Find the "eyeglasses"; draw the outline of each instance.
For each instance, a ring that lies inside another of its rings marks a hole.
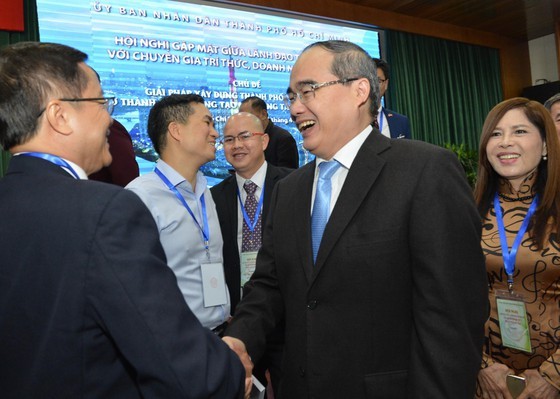
[[[88,98],[65,98],[59,99],[59,101],[72,102],[83,102],[87,101],[96,102],[104,107],[110,115],[111,115],[114,109],[115,103],[116,105],[115,97],[113,96],[111,97]]]
[[[260,136],[264,135],[264,133],[254,132],[245,131],[240,133],[236,136],[224,136],[221,142],[225,146],[229,146],[233,145],[236,139],[240,141],[240,143],[243,143],[248,141],[254,136]]]
[[[326,82],[320,83],[307,83],[301,84],[296,92],[289,92],[284,94],[283,99],[286,106],[291,107],[298,98],[303,105],[315,98],[315,91],[321,88],[338,84],[345,84],[359,79],[361,78],[355,78],[346,78],[333,81]]]
[[[387,79],[383,79],[379,77],[378,76],[378,81],[380,84],[385,82],[386,80],[387,82]]]

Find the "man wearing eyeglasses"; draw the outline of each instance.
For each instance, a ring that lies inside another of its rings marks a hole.
[[[265,153],[269,140],[258,117],[250,113],[241,112],[230,117],[224,127],[223,146],[227,161],[233,166],[235,173],[211,189],[217,210],[224,242],[224,264],[227,284],[230,292],[232,315],[243,293],[247,289],[249,280],[254,271],[257,253],[261,246],[262,236],[262,228],[265,224],[274,185],[294,169],[274,166],[265,161]],[[267,348],[262,361],[256,363],[253,374],[266,386],[265,371],[270,370],[273,389],[277,390],[280,377],[280,369],[283,341],[282,325],[267,337]]]
[[[409,139],[411,138],[409,118],[405,116],[385,108],[381,102],[381,99],[385,94],[388,88],[389,83],[390,71],[389,64],[385,61],[378,58],[373,59],[376,64],[376,68],[380,91],[378,112],[376,122],[377,120],[377,127],[384,136],[396,139],[406,138]]]
[[[480,242],[480,220],[462,167],[450,151],[421,142],[388,139],[372,128],[377,109],[379,91],[374,62],[363,49],[344,40],[313,43],[302,51],[293,68],[286,97],[292,117],[302,134],[305,148],[316,156],[315,160],[276,183],[250,290],[239,304],[224,339],[232,343],[244,342],[252,359],[259,359],[265,348],[266,335],[281,321],[285,320],[285,340],[279,398],[363,399],[382,398],[471,399],[474,394],[477,373],[480,366],[484,323],[487,316],[487,282]]]
[[[251,96],[243,100],[239,108],[239,112],[248,112],[258,117],[262,124],[265,132],[269,138],[269,142],[265,151],[265,158],[270,165],[285,167],[296,169],[299,167],[299,155],[296,141],[292,135],[286,130],[274,124],[268,114],[266,101],[256,96]]]
[[[0,144],[13,154],[6,176],[0,182],[0,397],[11,399],[60,398],[176,398],[243,397],[245,372],[237,356],[213,334],[202,326],[185,303],[172,272],[168,267],[155,224],[148,210],[136,195],[114,185],[87,180],[87,176],[111,162],[107,141],[112,99],[104,97],[97,75],[85,62],[88,55],[67,46],[48,43],[20,43],[0,49]]]

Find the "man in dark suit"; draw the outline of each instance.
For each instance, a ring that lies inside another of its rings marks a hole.
[[[149,212],[137,196],[116,186],[87,180],[87,176],[111,162],[107,138],[114,98],[104,97],[96,73],[84,63],[88,55],[67,46],[47,43],[20,43],[0,50],[0,145],[13,154],[7,174],[0,182],[0,253],[0,390],[2,398],[177,398],[242,397],[245,374],[237,356],[211,332],[203,328],[184,302],[173,273],[167,266],[155,224]]]
[[[251,290],[241,301],[224,339],[245,345],[254,361],[262,355],[266,334],[281,320],[285,321],[285,342],[279,398],[363,399],[367,398],[468,399],[473,397],[477,372],[480,366],[484,322],[488,313],[486,276],[480,245],[481,225],[464,172],[453,154],[444,149],[413,140],[390,140],[371,127],[376,114],[379,92],[373,60],[362,48],[345,41],[326,41],[312,44],[302,51],[292,70],[286,97],[292,117],[304,137],[304,145],[317,159],[280,180],[275,187],[255,271],[250,282]]]
[[[211,189],[212,194],[217,210],[224,242],[223,251],[225,275],[230,295],[232,315],[241,297],[241,292],[254,270],[257,251],[260,249],[262,231],[270,205],[270,200],[274,186],[282,178],[288,175],[293,169],[276,167],[265,161],[264,152],[268,143],[268,135],[264,134],[261,122],[254,114],[242,112],[229,117],[224,129],[224,150],[226,158],[235,170],[235,175],[230,176]],[[255,365],[254,374],[261,382],[265,383],[265,371],[269,369],[274,390],[277,390],[279,380],[283,341],[283,333],[279,327],[267,340],[267,348],[264,359]],[[256,214],[251,216],[247,199],[253,191],[253,209]],[[251,184],[255,184],[253,190],[249,188]]]
[[[299,167],[299,158],[297,144],[293,136],[288,131],[277,126],[270,119],[268,114],[266,102],[257,96],[252,96],[243,100],[238,111],[251,113],[259,118],[264,128],[264,132],[269,136],[269,142],[265,152],[266,161],[271,165],[295,169]]]
[[[374,58],[377,68],[376,67],[380,91],[378,112],[377,119],[378,126],[377,127],[381,132],[385,136],[396,139],[404,138],[411,139],[410,122],[407,116],[398,113],[382,106],[381,99],[385,94],[388,88],[389,83],[390,71],[389,64],[383,60],[376,58]]]

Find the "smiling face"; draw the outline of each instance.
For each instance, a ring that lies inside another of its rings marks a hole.
[[[231,164],[239,175],[245,179],[249,179],[255,174],[265,161],[264,151],[268,144],[268,135],[265,134],[261,135],[255,135],[249,139],[244,141],[235,138],[230,144],[224,144],[224,150],[227,161]],[[263,133],[263,128],[259,119],[255,116],[249,113],[241,112],[230,117],[227,122],[224,128],[224,137],[238,137],[242,132]]]
[[[499,121],[490,136],[486,146],[486,152],[489,162],[494,170],[503,178],[507,179],[512,185],[514,189],[519,190],[520,185],[527,176],[537,169],[543,155],[547,154],[546,144],[543,140],[537,127],[529,121],[523,110],[519,108],[514,108],[505,113],[501,120]]]
[[[73,139],[75,145],[73,146],[75,158],[71,159],[84,169],[87,175],[93,173],[105,166],[109,166],[112,160],[109,150],[109,145],[107,140],[112,119],[106,108],[102,104],[92,101],[85,101],[81,102],[70,102],[62,103],[69,111],[71,125],[75,135]],[[93,70],[82,62],[79,66],[87,77],[88,81],[86,88],[81,94],[80,98],[99,98],[104,96],[97,76]]]
[[[215,148],[218,135],[214,127],[213,119],[212,115],[206,106],[200,103],[190,103],[194,112],[188,116],[187,123],[176,122],[172,122],[169,128],[178,140],[185,158],[191,160],[198,167],[215,159],[216,148]]]
[[[292,117],[303,137],[303,146],[315,155],[325,159],[330,159],[346,144],[367,126],[366,115],[359,109],[368,100],[369,86],[366,79],[358,79],[344,84],[333,84],[316,89],[315,96],[303,104],[299,98],[290,105],[290,112]],[[299,92],[304,84],[314,84],[334,81],[344,78],[354,78],[354,76],[346,76],[338,77],[331,72],[330,67],[334,58],[332,53],[318,46],[309,49],[300,55],[291,73],[290,80],[289,92]]]

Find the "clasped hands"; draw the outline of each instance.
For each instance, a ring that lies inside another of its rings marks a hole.
[[[248,399],[250,396],[252,388],[252,374],[253,364],[251,359],[247,352],[245,344],[240,340],[236,338],[228,336],[221,338],[239,357],[244,367],[246,372],[245,385],[245,399]]]

